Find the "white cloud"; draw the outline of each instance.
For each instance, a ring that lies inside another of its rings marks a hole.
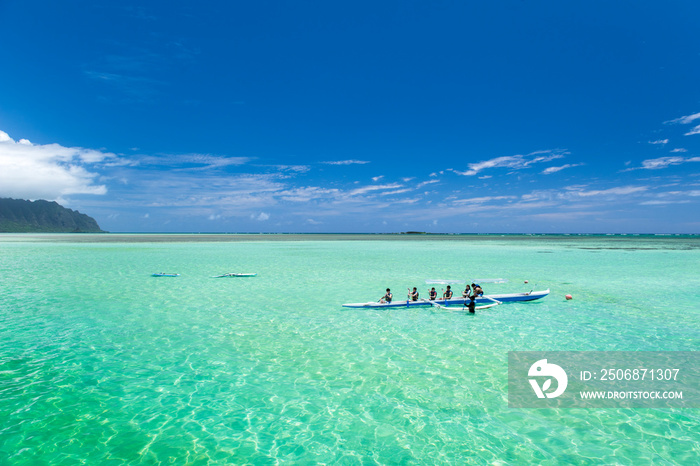
[[[337,189],[330,189],[315,187],[301,187],[299,188],[287,189],[276,194],[276,196],[285,201],[300,202],[308,202],[315,199],[332,198],[337,196],[341,192]]]
[[[555,150],[557,151],[538,151],[525,155],[504,156],[491,159],[476,163],[472,163],[468,164],[469,170],[460,172],[456,170],[451,170],[457,174],[467,176],[473,176],[484,170],[492,168],[500,168],[523,169],[533,164],[546,162],[564,157],[567,152]]]
[[[117,158],[115,154],[77,147],[64,147],[58,144],[48,144],[44,145],[34,144],[24,138],[16,142],[6,133],[0,130],[0,196],[28,199],[43,199],[54,200],[70,194],[87,194],[102,195],[107,192],[106,186],[94,183],[99,174],[89,171],[90,166],[99,164],[104,161]]]
[[[670,141],[667,139],[662,139],[664,140],[649,141],[649,144],[658,145],[660,144],[663,145],[667,144]]]
[[[235,166],[244,164],[250,160],[248,157],[232,157],[218,156],[207,154],[188,154],[182,158],[189,158],[190,160],[185,160],[186,162],[203,165],[202,169],[208,169],[224,167],[233,165]]]
[[[372,177],[372,181],[375,182],[379,181],[380,180],[385,177],[383,176],[385,175],[380,175],[378,176]]]
[[[666,122],[664,123],[677,124],[690,124],[696,120],[700,119],[700,113],[696,113],[691,115],[685,116],[672,120]],[[683,135],[687,135],[685,136],[691,135],[700,134],[700,125],[697,125],[688,132]]]
[[[307,165],[275,165],[275,168],[281,171],[293,172],[298,173],[305,173],[311,170],[311,167]]]
[[[521,195],[521,200],[528,203],[537,202],[565,202],[566,204],[583,199],[590,200],[597,198],[604,198],[608,200],[648,192],[649,186],[635,186],[631,185],[625,186],[621,186],[605,189],[590,189],[582,185],[573,185],[565,187],[560,190],[556,189],[548,190],[536,190],[526,194]]]
[[[665,122],[668,123],[675,124],[673,123],[682,124],[689,124],[698,119],[700,119],[700,113],[696,113],[691,115],[685,116],[672,120]]]
[[[251,219],[259,221],[265,221],[269,219],[270,217],[270,215],[269,214],[264,212],[260,212],[260,214],[256,216],[255,214],[251,214]]]
[[[555,167],[549,167],[542,171],[542,174],[550,174],[558,172],[564,169],[576,167],[583,165],[581,164],[564,164],[566,165]]]
[[[392,191],[389,191],[385,192],[379,194],[382,196],[399,194],[412,191],[414,189],[406,188],[404,189],[400,189]]]
[[[623,186],[600,190],[585,190],[578,187],[572,187],[566,188],[568,195],[574,195],[578,197],[609,196],[624,196],[632,194],[644,192],[648,189],[646,186]]]
[[[141,165],[164,166],[173,167],[177,169],[192,170],[207,170],[233,166],[243,165],[252,159],[248,157],[231,157],[208,154],[191,153],[185,154],[161,154],[157,156],[144,156],[139,159],[138,164]]]
[[[387,184],[383,185],[373,185],[355,189],[347,193],[351,196],[362,194],[373,191],[402,188],[402,185],[398,184]]]
[[[672,153],[683,153],[687,152],[687,149],[683,148],[676,148],[670,151]]]
[[[686,204],[692,201],[686,197],[696,197],[700,196],[700,190],[692,190],[688,191],[673,191],[658,193],[654,199],[640,203],[640,205],[656,205],[679,204]]]
[[[696,126],[688,132],[686,133],[683,134],[687,136],[691,135],[700,134],[700,125]]]
[[[482,197],[478,197],[465,199],[459,199],[452,202],[456,205],[469,204],[482,204],[487,203],[498,200],[504,200],[515,199],[515,196],[486,196]]]
[[[672,165],[677,165],[689,162],[700,162],[700,157],[694,157],[686,158],[678,156],[669,156],[653,159],[647,159],[642,162],[642,169],[662,169]]]
[[[668,199],[666,200],[653,200],[642,202],[638,205],[651,205],[649,206],[658,205],[681,204],[686,204],[690,202],[691,201],[685,200],[672,200]]]
[[[419,189],[429,184],[437,183],[441,180],[433,179],[435,180],[429,180],[419,183],[416,185],[416,189]]]
[[[320,163],[331,165],[343,165],[362,164],[366,164],[370,163],[369,161],[353,160],[344,160],[342,161],[330,161],[322,162]]]

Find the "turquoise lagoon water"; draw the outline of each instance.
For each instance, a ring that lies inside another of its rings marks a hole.
[[[700,409],[510,409],[507,403],[507,352],[515,350],[698,350],[700,341],[700,237],[518,237],[257,236],[202,238],[190,236],[0,236],[0,464],[431,464],[697,464],[700,459]],[[510,283],[484,285],[488,294],[551,288],[552,294],[539,302],[507,304],[472,315],[435,309],[350,310],[340,304],[378,300],[389,286],[399,298],[414,285],[426,296],[425,279],[506,278]],[[258,272],[256,278],[209,278],[225,272]],[[152,278],[152,272],[177,272],[180,278]]]

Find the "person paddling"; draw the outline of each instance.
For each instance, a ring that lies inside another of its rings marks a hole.
[[[429,300],[433,301],[437,299],[437,293],[434,287],[432,287],[429,293]]]
[[[389,288],[386,289],[386,294],[378,301],[381,303],[391,303],[393,298],[393,296]]]
[[[418,301],[419,297],[419,291],[418,293],[416,286],[415,288],[414,286],[412,291],[409,291],[409,298],[413,301]]]
[[[453,295],[453,293],[450,285],[447,285],[446,290],[443,294],[443,299],[451,299]]]

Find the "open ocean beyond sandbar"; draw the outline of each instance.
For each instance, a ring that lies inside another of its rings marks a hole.
[[[507,351],[583,350],[698,351],[700,340],[700,236],[567,236],[389,237],[382,235],[346,236],[246,236],[51,235],[0,235],[0,464],[314,464],[698,464],[700,460],[700,409],[510,409],[507,402]],[[548,298],[530,303],[509,303],[471,315],[431,308],[381,310],[341,308],[342,303],[378,300],[388,286],[400,300],[408,287],[417,286],[423,297],[427,295],[426,279],[471,279],[506,278],[507,284],[483,284],[487,294],[551,288]],[[210,278],[226,272],[257,272],[255,278]],[[152,278],[152,272],[180,272],[178,278]]]

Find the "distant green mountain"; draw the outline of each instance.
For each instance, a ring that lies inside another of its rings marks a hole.
[[[64,207],[55,202],[51,202],[43,200],[31,201],[6,198],[0,198],[0,232],[15,232],[98,233],[103,231],[92,217]]]

